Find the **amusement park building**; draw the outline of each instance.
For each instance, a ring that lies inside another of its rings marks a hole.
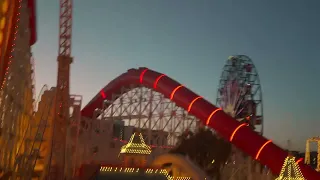
[[[86,159],[85,162],[97,163],[118,164],[120,163],[118,156],[120,150],[123,145],[129,141],[132,134],[138,130],[136,127],[130,126],[125,126],[123,121],[99,120],[90,120],[92,123],[94,129],[98,129],[99,126],[99,130],[89,130],[85,132],[80,132],[79,139],[80,142],[79,145],[84,147],[78,147],[79,151],[84,151],[81,153],[79,153],[79,159]],[[152,161],[152,159],[158,155],[163,153],[168,152],[169,148],[167,145],[168,132],[157,130],[151,130],[151,135],[152,139],[147,139],[149,130],[145,129],[139,129],[139,131],[144,138],[145,142],[151,142],[152,152],[148,157],[148,161]]]
[[[62,133],[62,138],[69,138],[70,142],[75,138],[79,146],[71,146],[70,150],[66,148],[57,148],[62,151],[50,151],[54,152],[69,153],[70,157],[61,158],[68,163],[70,158],[76,165],[88,163],[100,164],[104,162],[112,164],[127,163],[126,159],[132,155],[126,156],[119,160],[118,155],[121,148],[129,137],[136,129],[131,126],[126,126],[120,121],[114,122],[92,119],[95,110],[103,108],[103,102],[111,99],[112,95],[121,92],[123,87],[130,88],[143,87],[155,90],[174,103],[202,121],[202,123],[216,130],[224,139],[228,140],[240,149],[251,156],[256,160],[266,165],[276,174],[280,174],[283,161],[287,158],[288,153],[245,125],[240,123],[203,98],[169,77],[165,75],[146,68],[131,69],[112,81],[96,95],[90,103],[82,110],[81,114],[86,121],[90,121],[88,128],[82,128],[80,133],[75,136],[71,128],[71,136],[67,137]],[[46,121],[53,124],[52,112],[54,108],[50,105],[60,89],[51,89],[44,93],[35,119],[40,121],[35,121],[37,125],[30,128],[35,130],[33,134],[38,135],[39,128],[43,133],[41,140],[34,136],[30,138],[33,142],[17,138],[24,136],[30,120],[36,108],[32,107],[31,76],[33,72],[30,61],[32,57],[30,48],[36,41],[36,15],[35,0],[6,0],[3,9],[9,8],[11,14],[9,23],[5,24],[9,28],[8,32],[4,31],[7,44],[1,48],[2,53],[0,75],[3,89],[4,84],[11,92],[1,91],[1,103],[3,114],[0,124],[8,124],[9,130],[2,127],[1,145],[8,143],[10,145],[1,147],[0,168],[6,175],[11,174],[17,169],[16,176],[33,176],[34,169],[40,169],[51,163],[49,154],[40,148],[41,142],[47,138],[47,142],[41,145],[49,146],[59,138],[50,136],[55,133],[45,131],[47,124],[41,124]],[[146,140],[148,144],[159,146],[165,146],[168,135],[165,132],[141,129],[140,133],[141,137],[152,137]],[[299,161],[291,159],[290,163],[301,169],[308,180],[320,179],[320,175]],[[156,156],[168,150],[156,151],[161,148],[156,148],[152,150]],[[144,159],[147,163],[152,161],[153,157],[149,156]],[[44,110],[47,117],[38,114]],[[78,108],[79,115],[76,119],[80,119],[80,104]],[[42,164],[40,158],[46,159]],[[111,156],[105,156],[107,151]],[[64,167],[64,161],[59,168]],[[14,111],[8,107],[15,107]],[[18,159],[25,159],[25,163]],[[15,108],[17,104],[21,107]],[[99,129],[94,127],[99,125]],[[68,97],[64,100],[69,101]],[[141,160],[140,155],[137,159]]]
[[[86,164],[82,166],[79,172],[79,180],[86,180],[90,178],[93,178],[101,180],[107,179],[110,180],[142,180],[146,179],[163,180],[188,180],[192,179],[185,174],[177,174],[175,176],[165,169],[156,165],[150,161],[148,163],[148,158],[152,151],[150,146],[146,145],[141,132],[134,132],[127,143],[122,146],[118,152],[117,158],[119,159],[119,163],[107,164],[109,165],[103,164],[97,165],[91,164]]]

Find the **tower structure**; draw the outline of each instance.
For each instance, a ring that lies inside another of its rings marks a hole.
[[[49,173],[50,179],[65,179],[65,169],[68,167],[65,167],[66,149],[66,140],[69,117],[70,117],[69,112],[70,103],[69,105],[70,96],[69,92],[70,88],[69,86],[70,82],[70,64],[72,63],[71,50],[72,19],[72,0],[60,0],[59,38],[58,65],[57,87],[56,91],[55,114],[53,129],[52,143],[50,163],[49,168]]]
[[[1,174],[8,176],[16,175],[16,166],[24,156],[30,149],[30,145],[25,136],[28,131],[28,128],[32,120],[33,108],[33,94],[32,77],[33,71],[31,63],[32,56],[31,51],[31,35],[33,30],[30,27],[30,22],[32,9],[29,7],[28,1],[16,0],[0,0],[0,17],[1,21],[0,40],[0,117],[0,180],[1,178]]]
[[[295,157],[291,156],[288,156],[285,160],[283,165],[279,176],[276,180],[292,180],[290,179],[299,180],[305,180],[305,179],[302,174],[298,165],[295,160]]]
[[[320,137],[313,137],[308,139],[307,138],[306,145],[305,160],[305,164],[309,164],[311,163],[310,160],[311,162],[310,153],[310,143],[312,142],[316,142],[317,144],[317,166],[316,170],[319,171],[320,171]]]

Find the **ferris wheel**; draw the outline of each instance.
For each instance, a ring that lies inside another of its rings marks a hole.
[[[228,59],[226,64],[223,69],[219,84],[216,102],[217,106],[223,109],[226,113],[235,118],[239,121],[243,123],[247,123],[251,127],[258,133],[263,134],[263,108],[262,93],[261,86],[258,73],[252,61],[248,56],[242,55],[238,55],[234,56],[230,56]]]

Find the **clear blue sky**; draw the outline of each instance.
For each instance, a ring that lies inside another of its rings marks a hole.
[[[83,95],[85,104],[104,86],[111,80],[131,67],[145,66],[167,74],[213,102],[215,102],[217,87],[222,68],[228,56],[235,54],[245,54],[252,58],[259,72],[263,90],[265,125],[265,135],[278,143],[285,144],[287,139],[291,139],[293,148],[301,150],[305,149],[305,138],[320,135],[319,101],[320,82],[319,59],[320,45],[320,0],[260,0],[173,0],[74,0],[73,53],[74,61],[72,65],[71,92]],[[38,41],[33,49],[36,61],[36,72],[37,92],[43,84],[56,85],[56,61],[58,42],[58,0],[43,1],[38,0]]]

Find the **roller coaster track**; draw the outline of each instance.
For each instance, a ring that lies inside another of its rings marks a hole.
[[[44,134],[48,126],[50,113],[54,105],[54,98],[49,96],[44,97],[44,93],[48,90],[48,86],[44,85],[41,90],[36,102],[36,104],[40,104],[43,100],[47,99],[46,103],[43,107],[38,109],[38,113],[40,114],[39,122],[36,122],[36,113],[34,113],[32,119],[25,130],[23,138],[23,142],[32,141],[31,144],[30,151],[20,155],[20,151],[24,143],[21,143],[19,147],[15,161],[14,172],[10,171],[6,172],[1,179],[7,179],[11,177],[14,179],[18,178],[29,180],[34,176],[36,163],[38,160],[42,158],[40,154],[40,150],[42,146],[42,142],[44,141]],[[33,135],[32,128],[33,125],[35,125],[36,129],[35,133]],[[30,136],[31,133],[31,138]]]
[[[241,150],[262,164],[267,165],[274,174],[279,174],[283,164],[289,153],[287,152],[264,137],[255,132],[249,127],[245,126],[222,111],[222,109],[218,108],[203,98],[176,81],[165,75],[146,68],[141,68],[137,69],[130,69],[125,73],[114,79],[101,90],[97,94],[82,110],[82,116],[90,118],[95,118],[101,114],[95,114],[96,109],[102,109],[104,102],[110,100],[114,94],[120,94],[123,88],[132,89],[138,87],[145,87],[161,93],[167,98],[186,110],[192,115],[198,118],[202,123],[215,130],[223,138],[229,141]],[[299,162],[299,166],[304,176],[309,180],[316,180],[320,179],[320,174],[315,171],[310,167]]]
[[[40,120],[38,126],[37,124],[37,129],[32,143],[31,150],[27,158],[27,161],[24,170],[25,168],[25,173],[22,173],[23,176],[31,179],[35,170],[36,164],[38,160],[43,158],[40,153],[40,150],[45,140],[44,137],[45,132],[49,130],[48,127],[50,126],[49,122],[50,112],[52,111],[54,104],[54,98],[49,96],[50,97],[44,97],[48,99],[49,99],[49,103],[47,100],[44,109],[38,109],[41,111],[40,114]]]
[[[20,151],[22,147],[23,143],[21,143],[18,150],[17,157],[15,161],[15,168],[18,168],[18,165],[25,165],[22,161],[23,158],[25,158],[24,155],[26,155],[26,154],[18,156],[20,153]],[[48,91],[48,86],[46,85],[44,85],[41,90],[36,101],[35,102],[36,106],[40,101],[42,96],[47,89]],[[31,123],[28,124],[27,129],[26,129],[24,134],[23,137],[23,141],[24,143],[27,139],[27,135],[30,131],[30,127],[32,122],[31,120]],[[35,113],[34,111],[32,118],[33,121],[35,118]],[[40,124],[40,122],[37,129],[39,130]],[[31,148],[30,153],[33,151],[33,148]],[[32,147],[34,146],[34,142],[33,141]],[[16,170],[19,172],[22,170],[20,169],[21,170]],[[27,159],[29,159],[28,157]],[[27,167],[26,165],[25,167]]]

